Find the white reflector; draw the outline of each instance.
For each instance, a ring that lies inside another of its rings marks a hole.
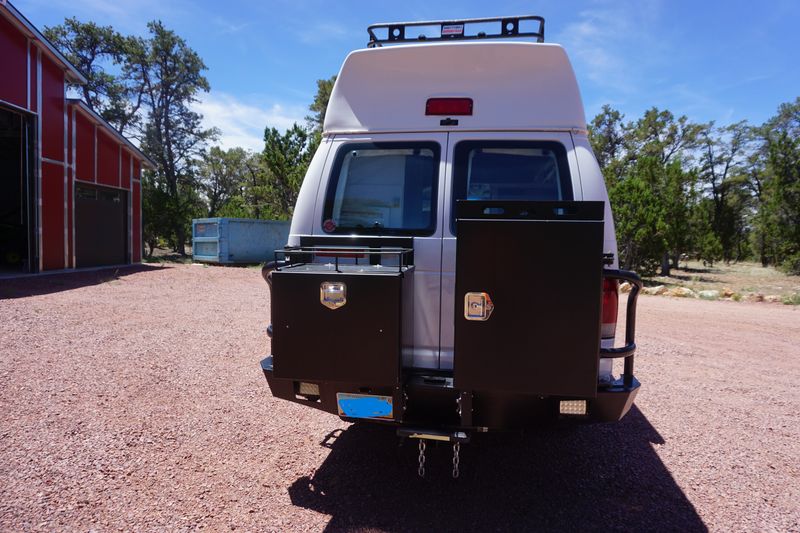
[[[561,400],[560,403],[560,414],[565,415],[586,415],[587,411],[587,406],[585,400]]]
[[[298,394],[306,396],[320,396],[319,385],[317,384],[303,382],[300,382],[299,387]]]

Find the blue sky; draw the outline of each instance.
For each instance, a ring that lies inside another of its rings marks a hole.
[[[158,18],[188,41],[207,63],[211,90],[196,107],[205,115],[206,123],[222,129],[221,145],[261,149],[264,125],[283,129],[304,118],[316,89],[315,80],[336,74],[346,53],[367,44],[366,25],[377,22],[533,14],[546,17],[546,41],[563,44],[570,56],[580,84],[588,120],[607,102],[633,120],[653,105],[696,120],[724,124],[745,119],[758,125],[775,113],[779,104],[800,97],[800,32],[795,25],[800,18],[800,2],[795,0],[735,1],[718,2],[649,0],[589,1],[454,1],[406,0],[402,2],[295,0],[267,0],[262,2],[166,0],[19,0],[11,2],[40,29],[71,16],[111,26],[126,34],[145,34],[147,21]]]

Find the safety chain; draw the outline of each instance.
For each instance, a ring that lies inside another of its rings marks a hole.
[[[425,478],[425,459],[426,461],[425,454],[426,444],[423,439],[419,439],[419,454],[418,463],[419,461],[418,474],[419,476]]]
[[[459,466],[460,456],[459,458],[460,447],[460,443],[456,441],[453,445],[453,468],[452,475],[455,480],[460,476]]]

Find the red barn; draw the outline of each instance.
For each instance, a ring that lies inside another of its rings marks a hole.
[[[67,98],[67,84],[84,84],[86,80],[22,14],[4,0],[0,0],[0,154],[0,274],[11,272],[33,272],[141,262],[142,240],[141,194],[141,167],[154,168],[153,163],[129,141],[80,101]]]

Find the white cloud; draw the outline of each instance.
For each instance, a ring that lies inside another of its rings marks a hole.
[[[220,92],[211,92],[201,96],[201,100],[193,104],[193,110],[203,115],[203,125],[207,128],[216,127],[221,133],[217,143],[224,148],[242,147],[249,150],[260,151],[264,148],[264,131],[266,127],[274,127],[283,132],[296,123],[303,124],[307,111],[303,105],[287,105],[276,102],[257,103],[244,103],[231,94]]]
[[[138,0],[134,2],[111,2],[107,0],[27,0],[17,7],[34,21],[40,17],[40,13],[59,12],[67,13],[83,21],[91,20],[101,25],[111,25],[118,31],[125,33],[143,33],[145,29],[145,22],[150,20],[159,19],[169,20],[187,14],[191,6],[186,5],[185,0],[172,0],[168,3],[161,0]],[[43,26],[35,23],[40,30]]]
[[[346,38],[350,33],[345,27],[334,22],[329,21],[327,22],[320,22],[313,24],[309,27],[309,23],[304,23],[300,25],[301,29],[296,30],[296,35],[299,41],[308,45],[314,45],[328,42],[334,40],[340,40]]]
[[[583,73],[596,86],[618,92],[630,94],[641,89],[640,73],[645,63],[653,63],[660,54],[660,46],[653,38],[653,27],[658,24],[661,15],[660,0],[612,3],[600,2],[592,8],[579,12],[577,21],[567,25],[557,36],[556,42],[561,42],[576,62],[576,70]]]
[[[226,35],[237,34],[254,25],[254,22],[246,22],[237,24],[222,17],[213,17],[213,23],[219,27],[219,34]]]

